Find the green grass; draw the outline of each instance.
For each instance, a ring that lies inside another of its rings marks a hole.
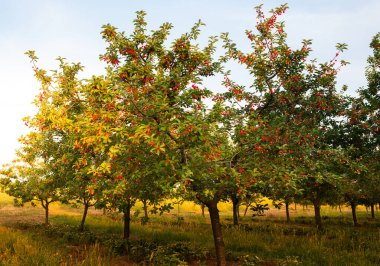
[[[258,258],[264,262],[273,261],[290,265],[295,265],[297,261],[305,265],[380,265],[380,236],[378,224],[366,224],[367,227],[353,228],[345,221],[342,225],[339,217],[325,220],[326,228],[324,232],[318,232],[313,226],[313,217],[303,217],[303,224],[294,222],[289,224],[278,220],[263,218],[252,221],[248,218],[244,219],[244,226],[237,227],[225,226],[223,230],[228,256],[231,261],[248,255],[256,260]],[[177,223],[176,216],[166,215],[152,220],[146,225],[141,225],[137,220],[132,223],[131,231],[132,231],[131,239],[143,239],[148,242],[157,243],[161,245],[169,245],[184,241],[190,249],[195,250],[200,248],[204,252],[213,253],[213,242],[211,229],[207,219],[200,217],[195,221],[194,217],[186,218],[183,223]],[[110,221],[104,217],[94,217],[88,221],[87,225],[90,230],[96,232],[103,232],[121,235],[122,231],[121,222]],[[76,224],[80,220],[70,216],[56,216],[55,222],[70,224]],[[365,212],[360,214],[364,216]]]
[[[72,245],[69,241],[63,241],[49,235],[48,230],[44,227],[24,227],[23,230],[8,228],[0,225],[0,266],[7,266],[58,265],[115,265],[116,259],[112,257],[110,252],[103,247],[98,243],[84,243],[80,245],[76,244]]]
[[[101,211],[91,210],[86,223],[86,231],[79,235],[76,230],[80,222],[82,210],[59,204],[54,205],[50,221],[54,226],[47,228],[30,224],[29,220],[42,223],[43,212],[41,208],[12,208],[10,199],[0,194],[5,201],[0,206],[0,224],[2,216],[7,215],[8,227],[0,226],[0,265],[125,265],[126,261],[130,263],[143,260],[161,265],[177,265],[190,260],[193,265],[207,264],[213,256],[213,241],[210,223],[207,211],[205,218],[200,215],[200,207],[187,203],[176,208],[171,213],[160,216],[152,216],[147,224],[141,224],[141,211],[139,217],[133,217],[131,228],[131,242],[126,246],[122,239],[122,225],[121,216],[106,217]],[[243,265],[380,265],[380,225],[378,220],[372,221],[364,207],[358,210],[358,217],[361,227],[353,228],[349,208],[344,208],[341,212],[329,207],[323,207],[322,212],[325,229],[322,233],[314,228],[313,212],[311,207],[305,210],[300,206],[291,212],[292,222],[286,224],[283,210],[272,210],[264,217],[240,217],[241,226],[232,226],[230,206],[224,202],[221,215],[228,260]],[[12,216],[17,223],[8,223]],[[138,204],[133,211],[142,208]],[[23,216],[23,223],[18,223]],[[4,207],[8,212],[3,214]]]
[[[39,243],[32,240],[30,234],[28,233],[14,231],[4,227],[0,227],[0,265],[59,265],[61,258],[60,253],[52,247],[47,245],[39,245]]]

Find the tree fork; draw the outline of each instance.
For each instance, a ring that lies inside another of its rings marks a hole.
[[[45,221],[44,223],[46,226],[49,225],[49,205],[50,203],[47,199],[44,204],[44,200],[41,200],[41,204],[45,211]]]

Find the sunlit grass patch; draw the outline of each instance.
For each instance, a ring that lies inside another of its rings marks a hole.
[[[63,265],[118,265],[116,263],[119,258],[112,255],[110,251],[97,242],[91,243],[85,238],[83,243],[71,243],[69,237],[61,238],[56,237],[57,229],[42,226],[31,226],[26,225],[22,231],[15,230],[0,226],[0,266],[43,265]],[[66,229],[61,229],[68,235],[70,231]],[[77,231],[72,231],[73,235],[77,235]],[[53,235],[50,234],[49,231],[53,231]]]
[[[10,230],[4,227],[0,228],[0,253],[3,260],[0,265],[127,265],[124,263],[139,263],[139,258],[146,263],[155,262],[159,265],[179,265],[173,262],[186,261],[193,263],[206,263],[213,260],[214,246],[209,215],[206,207],[205,217],[201,217],[201,208],[190,201],[178,205],[169,213],[151,215],[147,224],[141,220],[144,214],[141,210],[142,205],[135,206],[132,211],[131,235],[129,243],[123,240],[123,223],[121,214],[112,214],[91,208],[86,223],[85,232],[77,233],[83,209],[56,203],[52,205],[50,221],[52,225],[48,227],[36,224],[30,217],[41,217],[39,224],[43,222],[43,209],[38,207],[17,208],[7,201],[7,212],[0,215],[0,223],[3,216],[32,224],[28,227],[17,227],[17,223],[9,225],[24,231]],[[320,233],[314,227],[313,206],[291,205],[291,223],[286,223],[284,209],[277,210],[271,209],[262,217],[254,217],[249,213],[244,217],[240,217],[240,226],[232,226],[232,207],[230,203],[220,203],[222,227],[228,260],[249,265],[328,265],[380,265],[380,226],[378,218],[374,221],[370,219],[370,215],[364,207],[358,209],[359,222],[362,226],[358,228],[352,228],[350,208],[343,206],[340,211],[336,208],[324,206],[322,210],[322,216],[326,229]],[[13,252],[12,246],[21,244],[31,248],[30,254],[42,250],[36,258],[17,258],[18,254],[30,251],[19,248],[17,254]],[[49,256],[53,256],[58,251],[60,255],[50,260]],[[9,234],[14,235],[13,240],[5,239]],[[18,264],[21,259],[30,264]],[[9,251],[14,253],[11,257]],[[12,233],[2,233],[7,231]]]
[[[42,245],[32,240],[30,235],[11,230],[0,225],[0,265],[5,265],[9,266],[14,265],[59,265],[62,260],[61,255],[59,251],[52,248],[47,245]]]

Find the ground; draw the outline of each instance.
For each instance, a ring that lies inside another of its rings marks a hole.
[[[12,206],[12,198],[0,193],[0,265],[210,265],[214,265],[213,250],[213,241],[208,217],[203,218],[199,207],[190,202],[175,206],[171,213],[160,216],[151,216],[147,224],[142,224],[142,207],[139,203],[133,210],[130,241],[127,246],[122,239],[122,224],[119,215],[105,215],[102,210],[91,209],[86,225],[86,230],[82,233],[77,232],[82,210],[58,203],[53,205],[50,215],[51,226],[47,227],[41,225],[44,220],[43,208],[30,206],[16,207]],[[325,231],[319,232],[314,228],[312,206],[292,205],[291,211],[292,223],[286,223],[284,210],[271,208],[264,217],[240,217],[241,226],[237,227],[232,225],[232,205],[223,202],[220,207],[228,260],[231,265],[380,265],[380,237],[378,220],[372,221],[369,212],[362,206],[358,211],[361,228],[352,228],[349,208],[345,207],[341,210],[325,206],[322,210],[323,220],[326,226]]]

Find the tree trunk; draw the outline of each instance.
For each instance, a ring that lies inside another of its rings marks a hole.
[[[357,218],[356,213],[356,208],[357,204],[354,202],[352,202],[350,203],[352,212],[353,223],[355,227],[358,226]]]
[[[45,225],[48,225],[49,223],[49,203],[46,203],[45,214]]]
[[[86,201],[84,201],[84,210],[81,222],[79,227],[79,231],[82,232],[84,231],[84,226],[88,211],[89,207],[89,203]]]
[[[149,218],[148,213],[148,209],[147,202],[146,200],[142,200],[144,213],[144,217],[147,222]]]
[[[250,204],[247,204],[244,212],[244,217],[245,217],[250,206]]]
[[[316,226],[318,230],[322,230],[323,229],[322,224],[322,222],[320,210],[320,203],[318,201],[314,201],[313,203],[315,215],[315,220]]]
[[[205,206],[202,202],[201,205],[202,217],[205,217]]]
[[[230,198],[232,199],[233,207],[233,223],[234,225],[238,225],[239,224],[238,219],[239,199],[237,197],[233,196]]]
[[[371,203],[370,207],[371,205],[371,218],[374,219],[375,219],[375,207],[373,203]]]
[[[126,240],[128,240],[130,236],[130,222],[131,218],[130,213],[131,207],[131,203],[132,202],[128,201],[126,207],[124,209],[124,221],[123,238]]]
[[[226,264],[225,249],[225,245],[223,239],[220,221],[219,212],[218,208],[217,207],[217,200],[213,200],[208,202],[207,201],[206,205],[208,208],[210,216],[213,233],[215,248],[217,261],[217,265],[220,266],[225,266]]]
[[[297,204],[295,202],[294,205],[295,210],[297,210]]]
[[[49,206],[50,202],[47,200],[40,200],[41,202],[41,204],[45,211],[45,223],[44,221],[45,226],[49,225]]]
[[[285,201],[286,213],[286,220],[289,224],[290,220],[289,205],[289,202],[287,201]]]

